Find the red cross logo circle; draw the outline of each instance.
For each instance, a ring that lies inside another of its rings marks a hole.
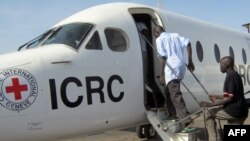
[[[34,102],[37,96],[38,92],[38,86],[36,81],[33,75],[27,71],[22,69],[9,69],[4,71],[0,72],[0,104],[4,107],[10,110],[16,111],[20,111],[25,109],[32,105]]]

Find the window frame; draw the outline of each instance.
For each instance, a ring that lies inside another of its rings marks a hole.
[[[84,49],[89,50],[103,50],[103,45],[100,34],[98,30],[94,30],[93,34],[89,35],[91,37],[89,39],[84,46]],[[101,47],[100,49],[92,48],[86,48],[86,47],[92,38],[97,32],[99,40],[100,41]]]
[[[130,42],[128,36],[125,31],[119,28],[111,27],[107,27],[104,29],[104,33],[106,40],[107,45],[109,49],[113,52],[127,52],[129,50]],[[109,43],[109,41],[107,37],[106,30],[110,30],[119,31],[119,32],[122,36],[123,37],[126,44],[126,45],[123,50],[116,50],[112,49],[112,48]]]
[[[219,47],[215,42],[214,47],[214,53],[216,62],[219,63],[221,58],[221,55]]]
[[[202,62],[204,58],[204,53],[202,45],[200,41],[197,41],[196,44],[196,49],[197,57],[200,62]],[[202,54],[199,54],[200,53]]]

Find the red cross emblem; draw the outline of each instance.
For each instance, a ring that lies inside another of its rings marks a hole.
[[[15,100],[21,100],[22,98],[22,97],[21,93],[24,91],[28,91],[28,86],[26,84],[22,85],[20,85],[19,80],[18,78],[12,78],[12,84],[14,85],[10,86],[8,86],[4,89],[6,89],[6,93],[14,93]]]
[[[37,97],[38,93],[38,85],[35,78],[32,74],[25,70],[16,68],[10,68],[12,69],[8,69],[1,71],[0,72],[0,105],[6,108],[6,109],[20,112],[20,111],[25,109],[31,106],[35,101]]]

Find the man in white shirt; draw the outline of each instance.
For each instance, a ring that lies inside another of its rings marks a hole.
[[[194,71],[195,67],[192,61],[192,52],[191,45],[189,39],[186,38],[181,36],[177,33],[166,33],[162,26],[155,26],[153,31],[156,38],[156,43],[157,51],[160,58],[161,56],[160,63],[161,66],[160,71],[161,69],[160,76],[160,81],[162,85],[164,84],[164,80],[165,78],[166,90],[166,98],[170,96],[175,109],[171,108],[170,102],[167,102],[167,106],[170,116],[175,117],[176,117],[176,111],[181,119],[188,116],[189,114],[189,112],[188,112],[180,90],[180,82],[184,77],[186,69],[186,64],[184,58],[184,50],[186,47],[188,54],[188,64],[187,66],[190,71]],[[191,118],[189,118],[186,123],[186,126],[192,122]]]

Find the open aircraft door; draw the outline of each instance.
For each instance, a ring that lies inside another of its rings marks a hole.
[[[138,35],[141,39],[141,47],[144,75],[144,79],[145,89],[144,87],[145,102],[146,106],[153,107],[158,107],[163,106],[164,102],[164,95],[165,91],[164,87],[160,85],[159,80],[159,72],[160,74],[159,67],[159,59],[157,55],[157,51],[155,47],[155,38],[153,35],[153,29],[155,25],[163,25],[160,17],[156,11],[152,9],[146,8],[132,8],[128,10],[132,16],[134,20],[136,25],[137,25]],[[150,35],[146,36],[142,35],[143,34],[138,27],[137,23],[144,23],[147,28],[149,32],[147,33]],[[142,42],[146,41],[146,47],[142,47],[145,45]],[[146,48],[146,52],[145,54],[144,48]]]

